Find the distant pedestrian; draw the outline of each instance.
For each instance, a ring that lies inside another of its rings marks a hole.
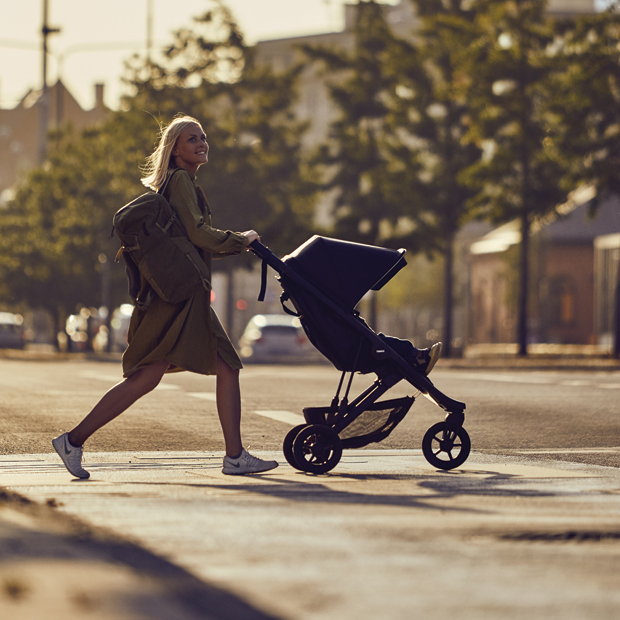
[[[231,342],[210,304],[210,292],[200,286],[188,300],[173,305],[154,295],[146,310],[134,308],[128,332],[128,346],[122,358],[124,380],[110,389],[92,410],[76,427],[51,441],[70,473],[79,478],[88,478],[89,474],[82,466],[83,444],[93,433],[118,416],[141,397],[155,388],[166,373],[186,370],[206,375],[216,375],[216,404],[226,448],[222,471],[226,474],[246,474],[268,471],[278,466],[277,461],[265,461],[251,455],[243,448],[240,431],[241,405],[239,375],[242,364]],[[169,180],[164,193],[186,229],[189,238],[199,250],[210,273],[212,256],[238,254],[259,237],[253,229],[240,234],[211,227],[211,213],[205,195],[194,179],[198,168],[208,161],[209,144],[199,121],[187,116],[177,116],[163,131],[157,148],[147,159],[147,176],[141,179],[144,185],[157,191]]]

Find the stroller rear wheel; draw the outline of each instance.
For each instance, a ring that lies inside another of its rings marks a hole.
[[[330,427],[324,425],[314,424],[301,429],[293,440],[293,453],[296,466],[303,471],[317,474],[326,473],[337,465],[342,455],[342,443],[337,433]]]
[[[465,462],[469,455],[471,447],[471,442],[468,434],[463,427],[446,422],[439,422],[428,429],[423,439],[422,446],[423,453],[427,461],[436,468],[444,470],[450,470],[460,466]]]
[[[292,467],[301,471],[305,470],[296,462],[293,450],[293,443],[299,432],[308,425],[306,424],[301,424],[292,428],[287,434],[283,442],[283,452],[286,460]]]

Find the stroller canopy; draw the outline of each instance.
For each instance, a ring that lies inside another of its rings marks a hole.
[[[315,235],[289,255],[283,258],[284,262],[347,310],[352,310],[369,290],[380,290],[406,263],[404,249],[395,250],[323,237]]]

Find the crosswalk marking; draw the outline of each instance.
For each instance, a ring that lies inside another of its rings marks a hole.
[[[187,395],[191,397],[207,400],[214,402],[216,401],[216,393],[214,392],[188,392]]]
[[[279,410],[257,410],[253,413],[294,426],[304,423],[305,421],[302,415],[293,413],[294,412]]]
[[[585,388],[620,389],[620,383],[606,383],[597,381],[585,380],[563,380],[557,377],[534,376],[530,374],[517,375],[513,375],[501,373],[494,374],[486,373],[479,373],[459,372],[452,375],[453,377],[461,379],[464,378],[473,380],[506,383],[546,385]]]

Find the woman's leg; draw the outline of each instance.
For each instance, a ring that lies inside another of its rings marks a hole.
[[[241,404],[239,374],[239,370],[231,368],[218,353],[216,372],[216,401],[218,413],[225,441],[226,455],[233,458],[239,457],[243,448],[241,440],[240,424],[241,416]]]
[[[75,446],[81,446],[92,434],[126,410],[129,406],[158,385],[169,365],[168,361],[164,360],[137,371],[109,390],[86,417],[72,430],[68,434],[69,441]]]

